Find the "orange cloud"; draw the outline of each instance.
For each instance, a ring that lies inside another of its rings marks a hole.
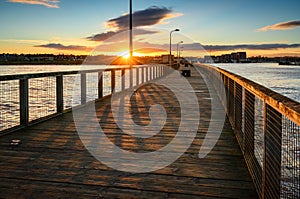
[[[281,22],[273,25],[269,25],[261,28],[256,31],[260,31],[277,30],[288,30],[296,28],[300,26],[300,20],[293,20],[295,21]]]
[[[49,8],[59,8],[59,4],[58,6],[59,0],[6,0],[9,2],[16,3],[29,4],[42,5]]]
[[[163,18],[159,21],[159,24],[167,24],[167,22],[165,22],[165,20],[178,17],[183,16],[183,14],[181,13],[170,13],[168,14]]]

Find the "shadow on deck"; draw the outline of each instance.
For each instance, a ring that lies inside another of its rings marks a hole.
[[[207,86],[202,78],[196,71],[192,71],[192,77],[187,78],[196,93],[199,102],[200,116],[200,122],[197,134],[191,145],[185,153],[173,163],[166,167],[150,173],[134,173],[118,171],[108,167],[97,160],[87,151],[80,139],[74,124],[72,113],[67,113],[42,123],[35,125],[23,130],[0,137],[0,192],[2,198],[254,198],[258,197],[238,144],[227,119],[224,125],[223,130],[216,144],[209,154],[203,159],[198,159],[198,153],[207,131],[211,114],[210,106],[211,98]],[[114,121],[111,110],[111,98],[106,98],[95,104],[98,121],[109,139],[116,145],[123,149],[136,153],[156,151],[170,142],[176,134],[180,120],[180,106],[174,94],[165,87],[158,84],[153,81],[139,88],[131,98],[130,110],[136,124],[143,125],[149,124],[150,120],[148,112],[150,106],[157,103],[165,107],[168,118],[164,127],[159,134],[149,138],[143,139],[124,134]],[[11,139],[19,139],[23,142],[18,146],[10,146]],[[83,117],[84,121],[90,119]]]

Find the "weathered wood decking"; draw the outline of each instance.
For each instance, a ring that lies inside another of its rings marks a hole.
[[[192,76],[188,79],[195,90],[202,91],[197,93],[201,115],[198,132],[191,146],[178,160],[167,167],[150,173],[135,174],[113,170],[95,159],[84,147],[75,128],[72,113],[68,113],[50,120],[17,132],[0,137],[0,198],[258,198],[237,142],[228,121],[224,125],[223,131],[217,143],[211,152],[203,159],[198,159],[198,153],[207,130],[210,117],[210,97],[216,97],[209,94],[206,84],[197,72],[193,71]],[[110,108],[110,98],[106,98],[96,104],[97,113],[99,122],[112,142],[126,150],[138,152],[153,151],[162,147],[174,137],[180,121],[180,111],[179,104],[174,95],[168,89],[155,83],[155,81],[140,88],[132,98],[131,111],[137,124],[147,124],[149,120],[147,108],[153,104],[159,103],[165,107],[168,114],[168,119],[165,126],[157,136],[145,139],[136,139],[128,135],[124,135],[115,123]],[[14,147],[9,144],[12,139],[20,139],[23,143]]]

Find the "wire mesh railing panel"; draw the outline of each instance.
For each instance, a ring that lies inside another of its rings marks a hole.
[[[254,133],[254,154],[257,160],[261,167],[262,167],[263,163],[264,143],[264,102],[257,97],[255,97],[255,107],[254,128],[255,126]]]
[[[128,89],[130,86],[130,70],[125,70],[125,79],[124,77],[125,81],[125,89]]]
[[[43,77],[39,78],[35,78],[29,79],[29,90],[28,88],[29,96],[28,94],[29,98],[28,100],[29,104],[29,122],[35,120],[48,116],[52,114],[56,113],[56,78],[54,77]]]
[[[115,81],[116,79],[115,88],[115,92],[120,92],[122,89],[122,72],[121,70],[117,70],[116,72],[115,70]]]
[[[86,99],[87,97],[87,102],[94,100],[98,98],[98,73],[87,73],[86,76],[86,90],[87,88],[86,95],[87,93]]]
[[[242,86],[236,83],[235,82],[234,89],[234,119],[234,131],[237,137],[240,144],[242,150],[244,151],[244,133],[242,130],[242,119],[243,111],[242,107],[243,101],[242,102],[243,96],[243,90]]]
[[[134,68],[130,70],[132,70],[132,78],[133,86],[136,86],[137,84],[137,83],[136,79],[137,81],[136,76],[137,70],[138,69]]]
[[[300,127],[286,117],[282,117],[282,149],[281,172],[281,198],[287,198],[298,199],[300,195]]]
[[[64,75],[63,78],[63,95],[64,109],[69,109],[77,105],[80,105],[81,103],[80,83],[80,81],[75,80],[79,78],[79,74],[74,74],[76,75]]]
[[[1,131],[20,125],[20,116],[19,89],[19,81],[17,80],[11,80],[9,81],[0,81],[0,131]]]
[[[106,96],[111,94],[111,71],[107,71],[103,72],[102,77],[103,75],[103,95]]]

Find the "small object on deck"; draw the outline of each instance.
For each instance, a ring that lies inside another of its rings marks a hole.
[[[191,64],[187,62],[183,62],[185,63],[180,63],[179,71],[181,71],[181,74],[185,77],[190,77],[191,75],[191,70],[192,64]]]
[[[17,139],[12,139],[10,145],[15,146],[19,146],[17,145],[21,144],[21,140]]]

